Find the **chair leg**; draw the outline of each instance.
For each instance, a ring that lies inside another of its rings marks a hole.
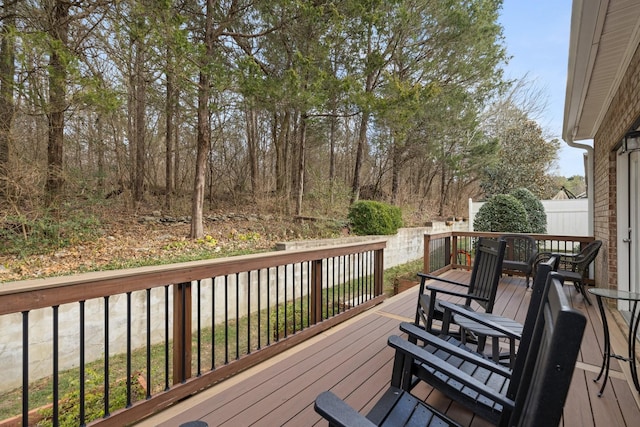
[[[578,287],[580,292],[587,303],[588,305],[592,305],[592,304],[588,295],[586,291],[582,282],[577,282],[577,287]]]

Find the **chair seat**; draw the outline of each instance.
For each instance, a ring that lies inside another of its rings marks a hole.
[[[390,386],[365,419],[361,416],[331,392],[327,391],[320,394],[317,398],[315,404],[315,410],[330,422],[330,426],[355,427],[392,426],[402,427],[407,426],[419,426],[430,427],[461,426],[458,423],[439,413],[432,407],[399,388]]]

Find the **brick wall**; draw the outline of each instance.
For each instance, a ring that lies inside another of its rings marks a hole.
[[[594,139],[594,237],[603,241],[603,246],[596,260],[596,284],[617,288],[617,201],[616,169],[617,158],[616,149],[625,134],[640,117],[640,46],[636,51],[617,93],[614,97]]]

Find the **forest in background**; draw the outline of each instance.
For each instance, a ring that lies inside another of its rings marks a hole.
[[[524,186],[541,198],[551,197],[568,179],[551,175],[560,141],[548,137],[535,120],[545,101],[531,81],[506,81],[501,69],[508,60],[498,16],[502,2],[498,0],[60,0],[5,0],[0,13],[0,212],[7,227],[14,227],[21,219],[88,205],[98,211],[106,199],[129,210],[160,209],[168,213],[191,215],[189,236],[202,239],[205,211],[231,207],[292,216],[345,216],[347,207],[356,199],[376,199],[396,204],[417,222],[433,217],[465,216],[469,196],[478,199]]]

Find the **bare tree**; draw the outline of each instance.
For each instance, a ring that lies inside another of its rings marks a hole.
[[[15,61],[15,51],[13,31],[15,30],[15,7],[16,1],[5,1],[3,6],[0,27],[0,138],[0,200],[7,195],[8,185],[9,163],[11,132],[15,108],[13,99],[14,85]]]
[[[64,116],[66,105],[66,82],[67,72],[64,58],[68,40],[70,2],[63,0],[56,0],[50,5],[47,1],[49,22],[48,32],[51,38],[50,44],[49,75],[49,105],[48,118],[49,124],[47,174],[46,189],[48,202],[51,203],[61,190],[64,182],[63,171]]]

